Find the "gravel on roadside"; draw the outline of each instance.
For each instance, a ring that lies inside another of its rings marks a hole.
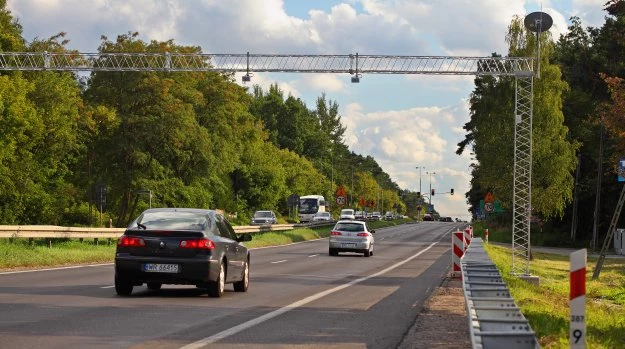
[[[449,349],[472,348],[470,337],[469,324],[461,280],[457,278],[452,278],[449,272],[442,284],[432,293],[415,322],[399,345],[398,349],[442,348]]]

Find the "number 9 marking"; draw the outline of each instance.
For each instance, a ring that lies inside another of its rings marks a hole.
[[[577,329],[573,331],[573,337],[575,338],[575,342],[573,343],[577,344],[582,337],[583,335],[582,331],[578,329]]]

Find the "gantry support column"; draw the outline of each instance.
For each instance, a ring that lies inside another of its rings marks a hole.
[[[533,75],[529,73],[518,73],[515,78],[515,119],[514,152],[513,216],[512,237],[512,263],[511,274],[518,276],[524,275],[529,276],[530,258],[530,233],[531,203],[532,144],[533,90]]]

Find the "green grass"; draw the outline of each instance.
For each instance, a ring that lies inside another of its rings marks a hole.
[[[81,264],[103,263],[112,262],[115,252],[115,244],[114,240],[109,246],[106,240],[97,245],[90,239],[81,242],[77,240],[55,239],[38,239],[33,241],[33,244],[29,244],[28,239],[16,239],[12,241],[8,239],[0,239],[0,270],[24,269]]]
[[[533,285],[510,275],[511,261],[511,252],[509,248],[485,244],[486,251],[499,269],[513,297],[535,332],[543,348],[568,348],[569,326],[569,257],[565,256],[533,252],[530,273],[540,278],[540,286]],[[621,348],[625,347],[625,275],[625,259],[606,259],[597,281],[590,280],[597,260],[588,258],[586,290],[587,348]]]

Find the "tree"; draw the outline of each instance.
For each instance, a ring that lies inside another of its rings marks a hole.
[[[562,94],[568,86],[562,81],[559,68],[548,61],[553,49],[553,44],[546,32],[540,36],[541,44],[541,78],[534,81],[533,126],[532,195],[532,207],[536,213],[546,217],[562,215],[566,204],[572,200],[573,179],[572,174],[576,164],[575,151],[578,145],[567,140],[567,130],[562,112]],[[474,167],[475,185],[490,191],[495,195],[509,208],[512,203],[513,148],[514,130],[514,109],[513,100],[514,86],[510,78],[486,77],[476,77],[476,88],[471,97],[471,121],[464,126],[468,133],[465,140],[459,143],[458,154],[462,153],[467,145],[471,144],[478,164]],[[525,57],[533,55],[536,45],[536,36],[524,28],[520,18],[516,17],[512,20],[507,36],[509,47],[509,55]]]

